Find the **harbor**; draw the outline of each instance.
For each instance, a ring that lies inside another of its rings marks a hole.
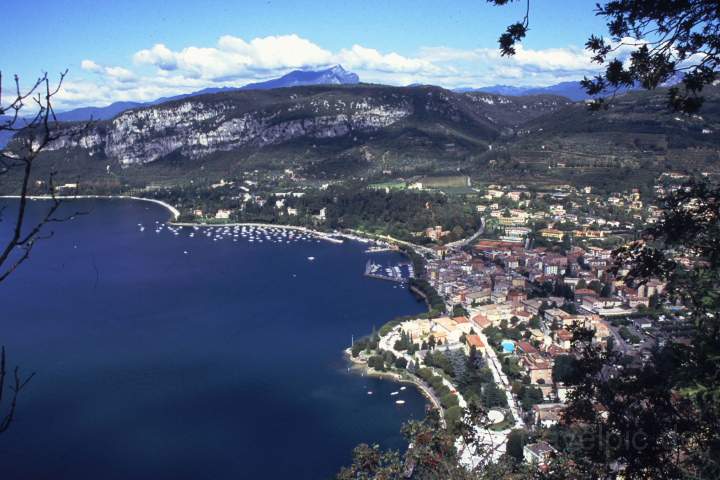
[[[364,274],[366,277],[406,284],[410,279],[414,277],[414,269],[412,263],[408,262],[399,263],[394,265],[388,265],[384,266],[369,259],[366,265]]]

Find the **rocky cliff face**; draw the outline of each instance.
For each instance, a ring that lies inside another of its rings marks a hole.
[[[51,145],[48,150],[84,149],[92,156],[101,155],[124,166],[152,162],[172,154],[178,154],[191,159],[199,159],[217,152],[233,151],[245,148],[262,148],[302,139],[329,139],[370,134],[391,129],[420,132],[440,131],[446,142],[457,132],[481,142],[496,138],[503,129],[516,123],[562,107],[569,102],[557,98],[521,99],[479,94],[458,94],[435,87],[398,88],[375,86],[328,86],[222,93],[190,98],[154,106],[126,111],[110,121],[100,122],[80,134],[66,134]]]
[[[170,105],[125,112],[106,124],[102,124],[79,136],[65,136],[50,146],[49,150],[72,148],[82,148],[97,153],[102,153],[124,165],[151,162],[176,151],[189,158],[200,158],[217,151],[228,151],[244,146],[262,147],[281,143],[302,137],[315,138],[335,138],[355,132],[368,132],[387,127],[412,114],[414,109],[406,101],[394,106],[375,103],[372,98],[365,98],[359,101],[346,104],[341,101],[310,101],[307,105],[313,110],[311,115],[292,115],[300,107],[291,104],[279,109],[256,110],[238,114],[231,103],[207,103],[200,101],[186,101]]]

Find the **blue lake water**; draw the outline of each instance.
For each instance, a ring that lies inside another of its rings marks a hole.
[[[363,244],[302,241],[287,244],[216,241],[190,229],[154,233],[155,221],[165,222],[169,215],[162,207],[145,202],[100,200],[68,202],[68,208],[90,212],[74,221],[54,226],[55,237],[39,244],[28,262],[0,286],[0,343],[7,346],[10,364],[38,373],[23,394],[11,429],[0,437],[0,462],[2,479],[148,479],[329,478],[350,459],[352,447],[360,442],[377,442],[386,447],[404,448],[399,432],[401,422],[424,415],[425,399],[411,387],[391,398],[398,385],[349,373],[342,352],[352,338],[366,334],[396,316],[424,311],[424,305],[392,283],[368,279],[362,275],[368,257],[384,263],[402,259],[394,254],[365,255]],[[0,234],[7,235],[9,223],[1,222]],[[393,403],[398,397],[407,401],[402,407]],[[34,202],[34,213],[44,206]]]

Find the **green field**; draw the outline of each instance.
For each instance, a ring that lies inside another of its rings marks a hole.
[[[470,184],[470,180],[468,176],[464,175],[458,175],[456,176],[447,176],[425,177],[418,182],[425,188],[435,189],[438,188],[459,188],[468,187]]]

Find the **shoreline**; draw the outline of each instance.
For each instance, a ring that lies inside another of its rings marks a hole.
[[[299,231],[311,234],[321,239],[339,244],[344,243],[344,239],[365,244],[372,243],[383,246],[400,245],[405,245],[416,250],[426,251],[434,255],[432,251],[425,247],[386,236],[354,230],[326,232],[303,226],[272,223],[252,222],[213,223],[203,222],[177,222],[181,212],[172,205],[161,200],[151,198],[128,195],[55,195],[54,198],[60,200],[107,199],[133,200],[153,203],[161,206],[170,212],[172,218],[167,222],[173,226],[188,227],[233,227],[238,226],[276,228]],[[52,200],[54,196],[48,195],[27,195],[27,200]],[[0,199],[19,199],[20,195],[0,195]],[[408,256],[400,248],[399,253]]]
[[[102,199],[118,199],[142,201],[154,203],[163,207],[171,213],[173,221],[180,217],[180,212],[173,206],[163,201],[155,199],[149,198],[126,195],[55,195],[54,197],[50,195],[29,195],[25,197],[29,200],[51,200],[54,198],[60,200]],[[9,199],[20,199],[20,195],[2,195],[0,198]]]
[[[55,195],[54,198],[60,200],[105,199],[113,199],[143,201],[153,203],[161,206],[170,212],[172,218],[167,223],[174,226],[189,227],[229,227],[240,226],[274,228],[299,231],[311,234],[321,239],[335,243],[345,243],[340,239],[334,237],[342,237],[358,241],[362,241],[358,238],[338,232],[330,233],[312,229],[307,227],[290,225],[254,222],[217,223],[197,222],[178,222],[177,220],[180,216],[180,211],[170,204],[161,200],[143,197],[139,197],[130,195]],[[54,196],[48,195],[29,195],[25,197],[29,200],[52,200]],[[0,199],[20,199],[20,195],[0,195]]]
[[[434,409],[438,410],[442,424],[445,425],[444,410],[432,391],[425,385],[411,377],[405,377],[395,372],[381,372],[369,367],[365,361],[353,357],[349,349],[345,349],[344,354],[351,365],[351,370],[355,371],[360,370],[369,376],[389,380],[401,384],[409,384],[414,386],[423,396]]]

